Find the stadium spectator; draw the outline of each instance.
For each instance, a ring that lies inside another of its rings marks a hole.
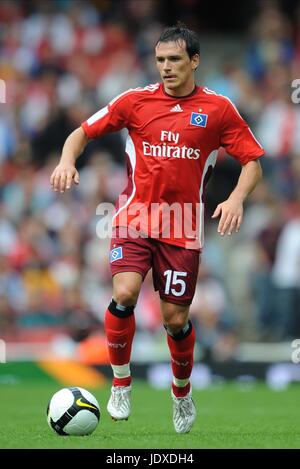
[[[298,202],[294,207],[293,213],[281,231],[276,249],[275,258],[271,274],[274,285],[274,309],[273,313],[275,317],[277,340],[290,340],[299,336],[300,330],[300,317],[299,313],[300,297],[300,203]]]

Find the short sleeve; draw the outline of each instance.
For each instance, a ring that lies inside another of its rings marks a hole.
[[[231,102],[230,100],[227,100],[226,107],[222,117],[221,126],[221,136],[220,143],[222,147],[224,147],[228,154],[238,160],[241,164],[245,164],[252,160],[254,160],[264,155],[264,150],[258,141],[257,141],[248,125],[239,113],[235,106]]]
[[[106,106],[99,110],[85,121],[81,125],[86,135],[91,139],[99,137],[107,133],[116,131],[128,127],[130,114],[131,104],[128,102],[131,95],[130,92],[126,92],[115,98]]]

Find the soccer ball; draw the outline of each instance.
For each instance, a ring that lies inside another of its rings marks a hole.
[[[100,417],[100,407],[95,397],[88,391],[80,387],[71,387],[61,389],[52,396],[47,408],[47,420],[50,427],[59,435],[74,435],[79,436],[88,435],[92,433],[98,425]]]

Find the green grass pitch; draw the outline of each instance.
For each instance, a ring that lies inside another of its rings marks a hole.
[[[263,384],[257,384],[253,387],[242,389],[233,383],[209,388],[205,390],[194,390],[193,395],[199,413],[191,434],[177,435],[172,428],[172,405],[169,390],[154,390],[144,382],[134,381],[132,397],[133,412],[128,422],[114,422],[107,413],[106,406],[110,391],[110,386],[91,391],[98,399],[101,409],[101,417],[99,425],[92,435],[83,437],[58,436],[48,426],[46,419],[46,407],[51,395],[63,386],[42,376],[30,379],[22,376],[16,381],[2,378],[0,373],[0,448],[54,448],[67,449],[74,448],[109,449],[170,448],[174,449],[215,448],[300,448],[300,386],[295,384],[283,391],[272,391]]]

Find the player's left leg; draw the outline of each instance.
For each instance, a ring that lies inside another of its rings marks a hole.
[[[172,387],[173,409],[173,421],[176,432],[181,433],[186,433],[190,431],[196,417],[196,410],[191,395],[191,389],[190,378],[193,366],[193,357],[195,341],[195,330],[189,319],[189,308],[195,292],[199,263],[199,251],[185,249],[165,243],[157,242],[154,254],[153,269],[153,280],[155,289],[159,291],[161,302],[161,311],[164,326],[167,332],[167,340],[170,352],[173,377]]]
[[[164,326],[167,332],[167,340],[171,357],[171,363],[173,375],[172,387],[173,411],[173,421],[174,427],[177,433],[186,433],[190,431],[195,420],[196,416],[196,409],[192,397],[192,393],[190,379],[193,367],[193,360],[195,340],[195,331],[192,323],[188,320],[189,306],[182,306],[166,302],[161,299],[161,308]]]

